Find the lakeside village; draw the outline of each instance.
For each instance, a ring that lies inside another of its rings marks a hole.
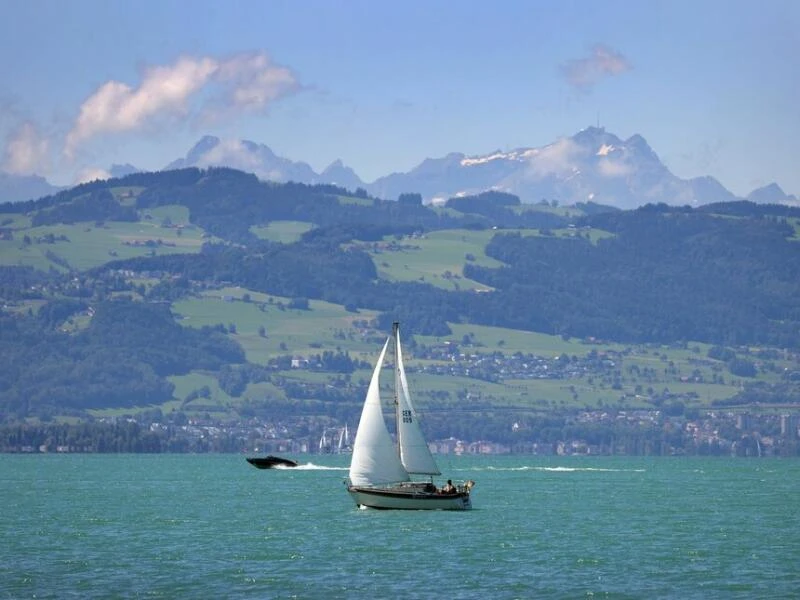
[[[515,421],[510,425],[512,441],[468,441],[451,437],[428,442],[431,452],[444,455],[496,455],[525,454],[549,456],[604,456],[617,455],[640,456],[730,456],[743,457],[800,456],[800,414],[783,413],[757,414],[720,410],[708,410],[695,419],[667,415],[661,410],[620,410],[616,411],[582,411],[568,417],[546,417],[542,429],[528,428]],[[99,420],[82,426],[51,425],[33,428],[23,426],[7,428],[0,442],[0,452],[15,453],[223,453],[313,455],[350,453],[354,432],[348,426],[324,428],[320,439],[304,434],[317,418],[298,417],[283,423],[270,423],[252,419],[236,424],[225,424],[199,419],[189,419],[182,425],[148,421],[140,416]]]
[[[522,454],[567,456],[574,455],[724,455],[748,457],[785,456],[800,456],[800,414],[760,415],[722,411],[709,411],[699,421],[667,416],[657,410],[637,410],[612,413],[601,411],[580,412],[571,420],[571,430],[594,430],[597,434],[579,438],[538,441],[525,440],[525,433],[519,423],[513,423],[510,429],[522,439],[511,443],[484,441],[468,441],[452,438],[434,440],[428,444],[433,454],[454,455],[487,455]],[[267,453],[314,454],[346,454],[351,450],[348,427],[325,431],[317,445],[311,440],[282,438],[274,427],[259,427],[260,439],[250,435],[253,451]],[[188,427],[195,436],[219,435],[224,433],[197,424]],[[606,440],[598,439],[602,431],[607,431]]]
[[[440,411],[424,418],[432,452],[445,455],[491,455],[514,454],[553,455],[620,455],[643,456],[709,455],[750,457],[800,456],[800,405],[792,402],[742,405],[725,400],[699,407],[696,393],[669,393],[665,380],[704,382],[701,367],[709,366],[702,356],[690,360],[698,369],[682,375],[663,354],[664,369],[641,368],[633,364],[622,369],[627,351],[591,351],[586,356],[545,358],[531,355],[459,354],[445,366],[440,362],[418,369],[422,372],[481,379],[510,387],[521,379],[561,379],[615,391],[619,396],[619,404],[599,403],[597,409],[566,407],[563,402],[535,400],[530,408],[504,407],[498,398],[492,398],[468,420],[464,414],[459,419],[458,438],[442,424]],[[320,454],[348,453],[359,417],[348,423],[330,416],[296,414],[270,418],[264,410],[234,422],[215,419],[212,405],[206,412],[193,404],[193,411],[164,414],[157,408],[122,417],[100,418],[78,425],[44,423],[37,426],[7,425],[0,429],[0,452],[55,453],[171,452],[175,453]],[[427,359],[444,359],[441,348],[416,347],[415,356]],[[769,361],[757,360],[754,365],[762,371],[787,369]],[[724,384],[717,360],[711,380],[704,383]],[[315,368],[304,359],[294,359],[291,368]],[[783,365],[797,365],[798,355],[782,355]],[[799,372],[788,369],[781,379],[795,381]],[[619,390],[641,388],[642,396]],[[577,401],[581,389],[568,385]],[[649,406],[635,406],[644,396]],[[458,399],[469,401],[469,392],[464,392]]]

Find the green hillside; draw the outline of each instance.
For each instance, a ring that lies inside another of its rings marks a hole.
[[[797,209],[740,203],[695,209],[648,206],[635,211],[520,205],[507,195],[489,194],[456,199],[441,208],[367,198],[332,186],[276,185],[230,169],[187,169],[86,184],[40,200],[0,206],[0,350],[7,366],[0,378],[0,415],[4,424],[102,419],[134,414],[235,423],[247,418],[294,423],[304,431],[356,420],[372,364],[393,320],[401,321],[409,359],[409,379],[420,402],[432,415],[428,424],[442,437],[478,430],[505,439],[509,423],[586,411],[652,410],[681,415],[722,406],[772,412],[800,405],[800,304],[800,253]],[[458,416],[449,423],[438,417],[446,409]]]

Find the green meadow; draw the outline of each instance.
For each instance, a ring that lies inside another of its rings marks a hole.
[[[113,196],[124,206],[135,206],[137,198],[145,188],[138,186],[117,186],[109,189]]]
[[[139,222],[105,222],[100,224],[89,222],[32,227],[29,219],[22,215],[8,215],[13,221],[10,227],[13,239],[0,239],[0,264],[7,266],[28,266],[45,271],[52,268],[65,271],[67,266],[74,269],[84,270],[99,266],[113,260],[152,255],[199,252],[203,243],[209,240],[203,238],[203,231],[188,223],[188,210],[184,207],[167,206],[144,211],[145,218]]]
[[[265,226],[254,226],[250,228],[251,232],[261,239],[282,243],[290,243],[298,241],[302,235],[313,228],[312,223],[297,221],[274,221]]]
[[[445,336],[413,336],[418,345],[437,346],[449,341],[457,344],[466,358],[473,354],[500,353],[507,356],[520,353],[552,358],[564,355],[581,358],[593,351],[603,356],[608,352],[622,353],[621,367],[612,369],[612,375],[590,375],[572,379],[511,379],[496,383],[461,376],[424,373],[418,370],[428,364],[442,364],[417,358],[411,350],[407,351],[410,384],[422,403],[439,408],[450,406],[472,411],[501,408],[540,411],[558,408],[652,408],[649,397],[667,390],[674,394],[689,394],[689,405],[708,406],[712,401],[727,398],[736,393],[741,382],[729,374],[723,365],[706,357],[708,345],[690,343],[687,347],[637,346],[591,342],[532,332],[464,324],[450,324],[452,334]],[[229,335],[243,347],[248,361],[262,365],[280,355],[306,357],[326,351],[346,350],[354,358],[374,364],[384,333],[363,327],[378,315],[374,312],[349,313],[340,306],[320,301],[309,301],[309,310],[289,309],[290,298],[257,293],[241,288],[225,288],[206,292],[201,296],[176,302],[172,309],[183,326],[223,325],[233,331]],[[237,401],[226,396],[208,375],[194,375],[171,379],[178,387],[176,397],[183,398],[191,391],[205,385],[212,391],[211,399],[221,405],[235,405]],[[314,383],[332,382],[338,375],[298,369],[280,373],[289,380]],[[268,384],[249,385],[243,398],[286,398],[280,390]],[[369,368],[351,374],[351,381],[366,383],[371,375]],[[724,381],[712,384],[715,374],[725,374]],[[405,337],[414,332],[403,331]]]
[[[368,206],[372,206],[374,201],[369,198],[363,198],[352,196],[339,196],[338,201],[340,205],[349,205]]]
[[[484,230],[480,231],[457,229],[430,232],[418,237],[406,237],[399,239],[389,235],[380,243],[359,243],[372,257],[380,277],[388,280],[405,282],[412,281],[427,283],[446,290],[469,290],[486,291],[491,288],[464,276],[464,265],[469,263],[490,268],[501,267],[502,263],[486,255],[484,250],[489,241],[496,235],[519,233],[525,236],[538,236],[545,235],[537,230],[523,229]],[[594,243],[613,234],[597,230],[560,229],[549,233],[559,237],[584,237]]]
[[[221,324],[229,328],[232,324],[236,332],[230,335],[244,348],[248,361],[264,365],[270,358],[288,354],[306,356],[336,349],[352,352],[360,352],[370,348],[360,339],[354,321],[372,321],[378,314],[374,311],[347,312],[342,306],[315,300],[309,301],[309,310],[288,309],[291,299],[252,292],[242,288],[224,288],[206,292],[202,296],[179,301],[173,304],[173,311],[184,326],[198,327]]]
[[[800,218],[792,218],[787,220],[794,229],[794,235],[789,239],[793,241],[800,241]]]
[[[430,345],[446,342],[453,342],[461,345],[465,338],[468,343],[466,347],[482,353],[494,352],[498,351],[507,354],[513,354],[517,352],[529,353],[547,357],[555,357],[565,353],[571,355],[583,355],[594,347],[575,340],[565,340],[560,337],[541,333],[468,324],[449,324],[453,334],[446,336],[415,336],[418,342]],[[617,345],[603,347],[617,349]]]
[[[502,266],[500,262],[487,256],[484,251],[485,246],[496,231],[445,230],[428,233],[419,237],[405,237],[399,240],[389,236],[380,244],[361,244],[372,256],[380,277],[394,281],[417,281],[427,283],[448,290],[488,290],[486,286],[464,277],[463,268],[467,262],[483,266],[492,267]]]

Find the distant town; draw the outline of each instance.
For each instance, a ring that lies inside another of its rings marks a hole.
[[[800,451],[800,414],[755,414],[722,410],[706,411],[697,419],[669,416],[658,410],[610,411],[582,411],[561,420],[563,427],[549,427],[542,431],[526,431],[524,424],[513,422],[510,427],[514,442],[448,438],[434,440],[428,444],[434,453],[445,455],[497,455],[520,454],[568,456],[577,455],[626,455],[649,456],[706,455],[748,457],[797,456]],[[344,427],[327,427],[319,437],[306,433],[315,424],[301,417],[291,422],[271,423],[255,419],[233,424],[225,424],[196,419],[180,423],[147,420],[146,414],[135,418],[105,419],[76,428],[59,425],[36,427],[18,426],[14,435],[7,435],[0,442],[0,451],[16,453],[187,452],[318,454],[348,454],[355,432]]]
[[[434,453],[459,455],[472,454],[595,455],[726,455],[747,457],[796,455],[798,447],[800,416],[796,414],[770,415],[756,415],[723,411],[710,411],[697,420],[666,416],[659,410],[616,411],[615,413],[596,411],[579,412],[572,420],[576,426],[587,425],[594,429],[634,428],[643,434],[622,436],[619,440],[612,439],[606,442],[593,442],[583,438],[568,438],[551,441],[526,440],[519,424],[512,424],[513,431],[520,434],[521,440],[512,444],[477,440],[443,439],[430,442],[429,446]],[[312,453],[336,453],[342,451],[333,443],[320,447],[309,439],[281,438],[275,428],[266,425],[257,429],[262,439],[249,438],[256,444],[250,449],[268,452]],[[186,427],[196,436],[215,435],[206,426],[195,424]]]
[[[721,401],[718,406],[699,405],[696,392],[670,392],[669,383],[726,384],[719,362],[706,358],[698,349],[689,350],[696,356],[687,362],[694,370],[683,374],[662,351],[640,347],[612,350],[599,345],[582,356],[544,356],[486,351],[467,336],[459,343],[443,342],[428,346],[415,345],[413,373],[465,378],[496,383],[512,389],[516,380],[562,380],[577,401],[579,388],[593,387],[615,394],[616,402],[600,402],[597,410],[581,409],[551,400],[529,398],[525,407],[503,407],[494,397],[485,410],[492,415],[493,428],[487,436],[474,436],[476,416],[463,417],[465,435],[441,435],[443,429],[435,410],[427,424],[431,451],[444,455],[607,455],[660,456],[699,455],[759,457],[800,455],[800,413],[796,405],[744,407]],[[0,429],[0,452],[25,453],[101,453],[122,452],[335,454],[348,454],[357,426],[357,416],[346,420],[320,414],[268,417],[268,405],[257,414],[222,419],[215,413],[212,399],[200,396],[194,402],[209,402],[206,409],[193,403],[191,411],[162,412],[160,407],[69,425],[62,423],[19,424]],[[795,378],[797,372],[774,363],[778,359],[789,365],[797,365],[799,355],[784,350],[779,356],[758,351],[749,353],[758,371],[783,371],[782,378]],[[282,367],[300,371],[326,368],[306,356],[285,356]],[[645,353],[664,368],[641,368],[627,358]],[[457,401],[470,401],[471,392],[463,388],[456,393]],[[737,380],[730,372],[728,384]],[[651,405],[645,408],[635,407],[635,403]],[[309,388],[312,398],[319,391]]]

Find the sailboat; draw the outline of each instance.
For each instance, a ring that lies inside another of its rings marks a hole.
[[[475,482],[469,481],[453,487],[448,479],[448,486],[440,490],[433,484],[433,477],[441,474],[424,438],[411,399],[403,363],[399,329],[399,323],[395,322],[380,354],[371,378],[354,442],[347,486],[347,490],[358,506],[385,509],[411,509],[466,510],[471,508],[470,492]],[[394,396],[397,444],[392,439],[385,422],[380,395],[380,375],[390,345],[394,352]],[[410,475],[428,475],[429,481],[413,481]]]
[[[345,424],[344,428],[340,431],[336,451],[337,454],[343,454],[351,452],[350,441],[348,429],[347,424]]]

